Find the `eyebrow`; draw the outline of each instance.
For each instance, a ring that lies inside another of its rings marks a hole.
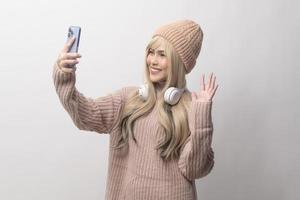
[[[164,50],[157,50],[157,52],[163,52],[164,54]],[[149,48],[149,50],[154,50],[151,48]]]

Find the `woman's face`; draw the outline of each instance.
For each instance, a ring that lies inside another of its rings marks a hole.
[[[168,60],[165,53],[164,49],[160,47],[159,47],[155,50],[151,48],[148,50],[147,61],[147,65],[149,68],[150,75],[150,80],[153,82],[155,82],[163,85],[166,80],[167,76]]]

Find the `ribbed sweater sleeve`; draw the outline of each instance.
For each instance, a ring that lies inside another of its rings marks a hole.
[[[79,92],[75,86],[76,80],[76,75],[74,70],[70,73],[62,71],[57,64],[54,64],[52,77],[54,82],[55,89],[61,103],[65,110],[67,111],[75,125],[75,126],[81,130],[92,131],[100,133],[110,133],[119,115],[123,99],[123,95],[124,88],[118,90],[113,93],[100,97],[94,99],[89,97],[85,97],[82,93]]]
[[[192,101],[191,109],[188,113],[189,126],[191,133],[187,140],[178,160],[178,165],[180,170],[185,177],[190,180],[193,180],[201,178],[207,175],[212,169],[214,165],[214,152],[211,146],[212,141],[213,129],[212,116],[211,118],[212,101],[208,102],[200,102]]]

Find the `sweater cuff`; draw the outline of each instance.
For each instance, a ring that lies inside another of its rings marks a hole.
[[[56,79],[66,81],[71,80],[74,76],[75,78],[75,74],[76,68],[72,68],[74,69],[70,72],[66,72],[61,69],[57,64],[56,61],[53,68],[53,74]]]
[[[192,101],[191,105],[191,109],[189,113],[189,124],[191,131],[192,132],[198,130],[196,129],[211,128],[212,124],[212,117],[211,113],[212,107],[212,101],[202,102]]]

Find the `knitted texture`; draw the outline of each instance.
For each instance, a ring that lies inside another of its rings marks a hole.
[[[162,26],[156,29],[152,37],[152,38],[158,35],[163,37],[165,39],[170,43],[171,43],[175,50],[179,55],[184,65],[186,70],[186,74],[190,73],[196,64],[196,60],[200,52],[203,38],[203,34],[202,30],[198,24],[191,20],[178,20]]]
[[[75,72],[70,73],[64,72],[55,64],[53,70],[53,80],[56,92],[63,108],[68,114],[74,125],[79,129],[85,132],[105,133],[109,134],[109,144],[108,167],[106,186],[105,200],[198,200],[195,185],[195,180],[206,176],[212,169],[214,165],[214,153],[211,146],[213,130],[211,114],[212,102],[201,102],[191,101],[192,105],[188,115],[188,119],[190,130],[190,135],[185,142],[183,150],[180,153],[180,157],[171,161],[167,162],[160,157],[159,152],[155,148],[160,140],[165,137],[164,130],[159,124],[158,119],[158,110],[156,106],[148,113],[136,120],[133,129],[137,141],[137,145],[130,136],[128,148],[118,149],[112,149],[116,145],[121,134],[120,119],[120,114],[130,91],[138,90],[138,86],[131,86],[123,87],[111,93],[95,98],[87,97],[80,93],[75,86],[76,79]]]

